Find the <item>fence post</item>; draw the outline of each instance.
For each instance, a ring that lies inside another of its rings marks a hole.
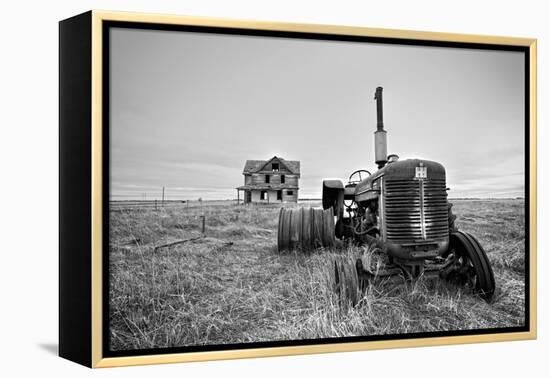
[[[205,215],[201,215],[201,220],[202,225],[201,227],[202,233],[204,236],[205,232]]]

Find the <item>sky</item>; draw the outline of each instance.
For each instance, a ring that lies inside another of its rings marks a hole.
[[[320,198],[322,179],[331,177],[346,180],[350,173],[360,168],[375,172],[373,132],[376,128],[375,87],[384,87],[384,121],[388,139],[388,153],[398,154],[402,158],[421,158],[440,162],[446,167],[449,197],[524,197],[524,53],[470,49],[309,40],[114,28],[110,38],[110,199],[159,199],[164,186],[167,199],[236,199],[236,187],[244,183],[242,172],[246,159],[266,160],[274,156],[301,161],[300,198]]]

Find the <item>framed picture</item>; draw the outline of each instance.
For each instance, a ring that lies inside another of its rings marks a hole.
[[[536,40],[530,39],[322,25],[259,22],[177,16],[91,11],[60,22],[60,356],[90,367],[100,367],[527,339],[536,338]]]

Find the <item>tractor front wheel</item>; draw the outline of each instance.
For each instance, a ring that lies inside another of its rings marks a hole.
[[[360,283],[356,268],[356,264],[348,256],[337,256],[333,261],[331,269],[332,269],[333,284],[334,290],[338,298],[339,304],[341,308],[346,308],[355,307],[358,303],[361,297],[361,290]]]
[[[456,268],[448,278],[471,288],[475,293],[479,295],[489,303],[495,291],[495,281],[493,272],[488,258],[482,246],[474,236],[468,233],[461,231],[455,231],[450,234],[450,252],[454,254]]]

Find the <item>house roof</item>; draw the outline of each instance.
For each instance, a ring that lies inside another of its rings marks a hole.
[[[256,173],[262,171],[265,166],[269,163],[274,160],[278,160],[282,164],[290,171],[294,174],[300,175],[300,161],[286,160],[280,157],[275,156],[270,159],[266,160],[247,160],[243,170],[243,174]]]

